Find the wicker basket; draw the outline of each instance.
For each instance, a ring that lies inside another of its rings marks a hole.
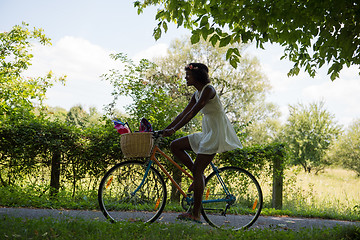
[[[154,143],[151,132],[134,132],[136,133],[131,133],[123,134],[121,137],[121,148],[123,153],[126,158],[141,157],[149,157]]]

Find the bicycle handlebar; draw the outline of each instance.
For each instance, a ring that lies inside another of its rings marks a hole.
[[[157,131],[153,131],[153,138],[157,139],[158,138],[162,136],[163,132],[164,131],[161,130]]]

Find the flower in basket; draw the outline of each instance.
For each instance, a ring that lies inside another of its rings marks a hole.
[[[118,130],[116,131],[120,134],[130,133],[132,131],[128,128],[130,127],[125,126],[128,124],[126,123],[124,123],[116,119],[111,121],[114,123],[114,128]]]

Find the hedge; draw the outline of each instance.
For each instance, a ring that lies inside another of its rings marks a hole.
[[[73,127],[61,122],[56,122],[34,117],[30,119],[13,121],[2,121],[0,128],[0,186],[20,184],[24,176],[31,175],[39,171],[45,167],[49,171],[47,175],[50,179],[49,189],[51,195],[56,195],[64,182],[70,183],[72,187],[72,193],[75,194],[78,182],[87,177],[97,181],[104,173],[108,169],[116,163],[124,160],[120,147],[120,136],[114,129],[111,121],[85,129]],[[251,172],[256,176],[262,173],[275,177],[273,169],[274,162],[277,162],[277,176],[281,176],[283,169],[286,152],[285,146],[279,142],[264,146],[254,146],[218,154],[217,159],[220,165],[228,165],[239,166]],[[171,139],[164,139],[167,143]]]

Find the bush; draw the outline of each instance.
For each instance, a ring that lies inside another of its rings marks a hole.
[[[220,154],[219,158],[221,163],[225,165],[229,165],[236,166],[240,167],[252,172],[256,175],[260,174],[262,172],[266,172],[267,175],[270,176],[272,172],[270,170],[272,169],[274,161],[280,161],[282,169],[279,169],[282,171],[285,165],[286,153],[286,149],[284,144],[280,143],[274,143],[264,146],[255,146],[238,149]]]
[[[69,126],[64,123],[50,121],[40,117],[33,116],[25,119],[4,119],[0,127],[0,163],[1,167],[0,176],[0,186],[5,186],[19,184],[25,179],[25,176],[30,176],[34,173],[39,173],[43,169],[50,169],[51,174],[45,174],[46,178],[51,175],[52,187],[60,188],[60,177],[63,183],[71,183],[75,192],[77,182],[85,177],[89,177],[97,178],[105,172],[108,166],[123,158],[119,144],[120,138],[119,134],[115,132],[110,122],[83,130],[73,126]]]

